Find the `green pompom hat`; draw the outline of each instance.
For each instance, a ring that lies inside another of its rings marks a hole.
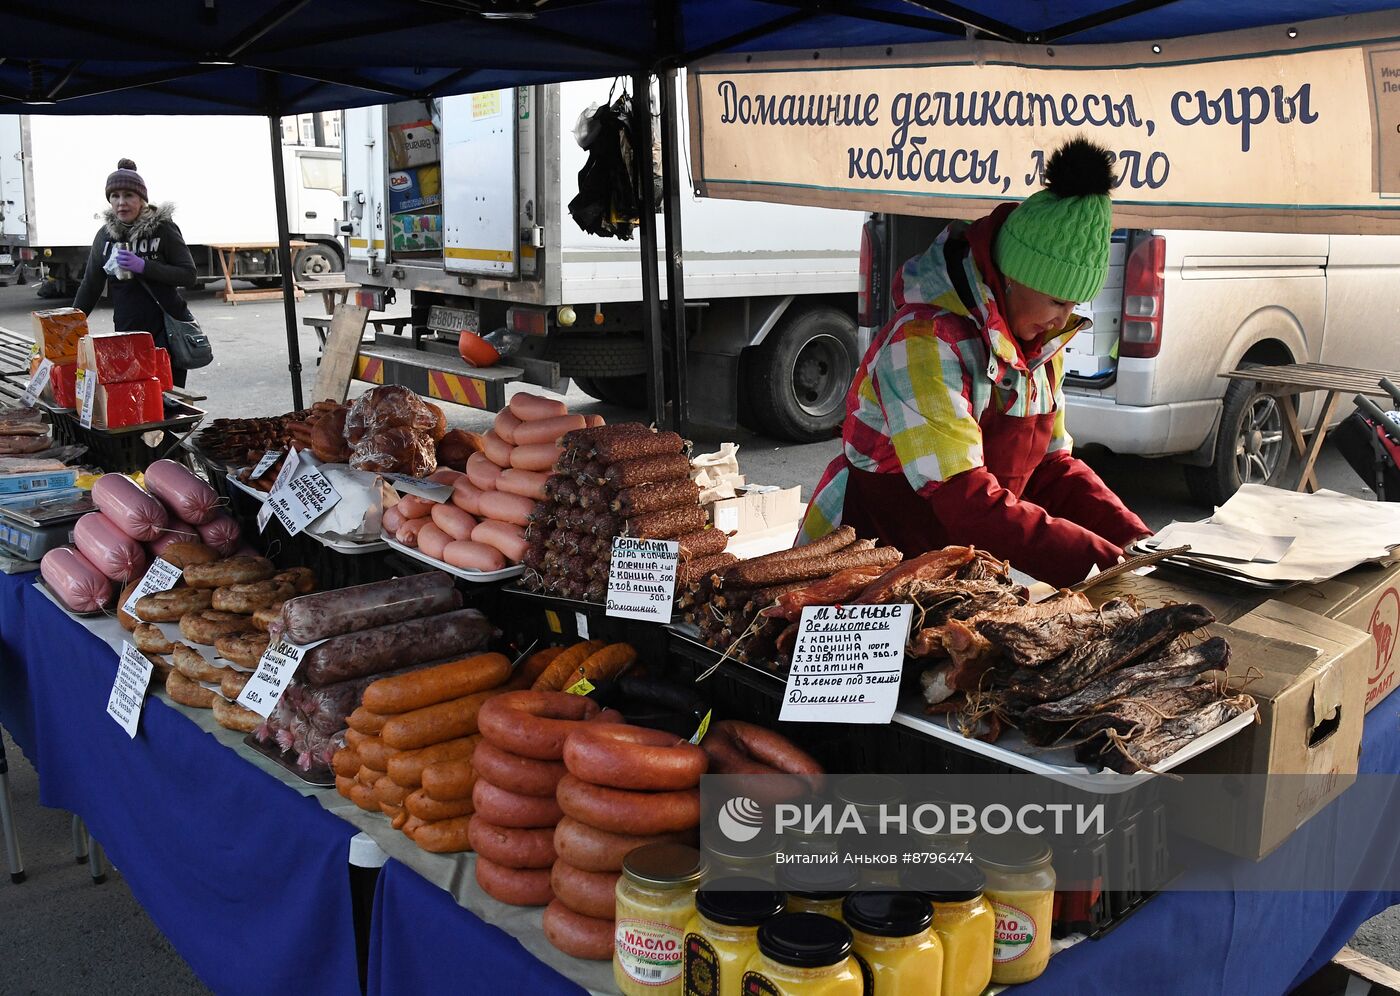
[[[1078,137],[1067,142],[1051,156],[1045,171],[1047,187],[1024,200],[1008,217],[995,238],[994,261],[1004,277],[1059,300],[1079,303],[1091,300],[1101,290],[1107,275],[1112,227],[1112,210],[1109,192],[1114,182],[1111,157],[1104,149]]]

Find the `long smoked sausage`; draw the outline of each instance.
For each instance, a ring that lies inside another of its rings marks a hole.
[[[585,697],[561,692],[516,691],[498,694],[483,706],[479,718],[480,730],[486,740],[505,750],[539,760],[559,760],[562,756],[564,742],[578,722],[590,719],[600,710],[598,704]]]
[[[557,802],[564,813],[583,823],[615,833],[636,833],[649,834],[682,831],[698,825],[700,816],[699,793],[697,789],[660,792],[638,792],[593,785],[567,774],[560,782],[556,796]]]
[[[551,902],[553,894],[550,884],[550,869],[513,869],[478,855],[475,862],[475,873],[477,884],[490,896],[508,904],[520,906],[544,906]]]
[[[555,828],[553,841],[555,851],[561,859],[580,869],[596,872],[613,872],[622,870],[625,856],[638,847],[654,843],[679,843],[694,846],[696,835],[694,830],[682,831],[664,834],[638,834],[614,833],[584,824],[566,815]]]
[[[615,908],[615,889],[620,872],[593,872],[578,868],[563,860],[557,860],[551,869],[551,885],[558,900],[575,913],[605,919],[612,919]]]
[[[512,792],[483,779],[478,779],[472,790],[472,798],[475,810],[483,819],[502,827],[525,828],[554,828],[563,814],[554,798],[527,796]]]
[[[552,828],[512,828],[497,826],[477,814],[472,821],[470,832],[471,847],[481,856],[505,867],[531,869],[551,868],[556,859]]]
[[[705,751],[689,741],[663,731],[634,726],[593,722],[582,725],[569,735],[564,747],[563,760],[570,773],[591,784],[636,790],[674,790],[695,788],[708,768]]]
[[[528,758],[505,750],[489,742],[482,742],[473,755],[473,766],[480,777],[519,795],[553,798],[558,783],[567,772],[564,763]]]

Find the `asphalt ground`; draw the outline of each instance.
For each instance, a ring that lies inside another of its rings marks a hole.
[[[135,902],[118,869],[109,869],[107,884],[92,886],[86,867],[74,864],[67,814],[39,807],[37,775],[9,739],[5,742],[28,880],[19,887],[0,877],[0,995],[102,993],[107,996],[198,993],[207,991]],[[248,417],[282,413],[292,408],[282,301],[277,300],[228,305],[216,298],[213,285],[190,294],[191,307],[214,343],[215,364],[190,374],[189,388],[209,397],[202,405],[212,417]],[[1155,529],[1175,519],[1200,519],[1210,513],[1189,500],[1179,467],[1168,461],[1125,457],[1089,449],[1080,453],[1116,492]],[[804,499],[840,446],[834,441],[795,446],[739,430],[731,438],[740,445],[740,466],[750,482],[804,487]],[[1351,943],[1358,951],[1400,969],[1400,906],[1365,923]],[[22,332],[30,327],[29,311],[68,303],[37,298],[31,285],[0,288],[0,326]],[[1373,497],[1336,452],[1327,446],[1320,460],[1319,479],[1324,487],[1364,497]],[[638,413],[597,402],[575,389],[566,397],[573,410],[602,414],[610,420],[639,417]],[[311,328],[299,326],[297,336],[304,366],[302,377],[307,397],[313,381],[317,342]],[[448,405],[452,424],[484,432],[492,416]],[[324,313],[320,295],[312,295],[297,304],[298,317]],[[111,311],[99,306],[89,324],[97,331],[111,330]],[[719,439],[700,440],[700,450]]]

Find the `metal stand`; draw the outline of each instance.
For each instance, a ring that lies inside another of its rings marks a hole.
[[[72,816],[71,827],[71,836],[75,862],[79,865],[88,863],[89,858],[87,833],[81,820],[76,814]]]
[[[106,881],[106,869],[104,852],[99,842],[93,838],[79,817],[75,814],[72,821],[71,830],[75,859],[78,864],[88,863],[93,884],[100,885]]]
[[[666,253],[666,277],[668,308],[666,318],[667,344],[669,351],[666,373],[671,384],[673,407],[673,428],[684,437],[688,421],[687,369],[688,333],[684,277],[680,193],[682,180],[680,163],[677,104],[679,80],[677,72],[673,67],[658,74],[662,162],[663,221]]]
[[[285,324],[288,352],[288,366],[292,384],[293,410],[301,410],[303,406],[301,375],[302,369],[298,336],[298,321],[296,311],[296,289],[293,274],[283,156],[281,122],[279,116],[275,114],[268,117],[278,229],[278,262],[281,275]]]
[[[654,164],[650,99],[650,75],[638,74],[632,77],[633,151],[640,201],[639,235],[643,297],[645,308],[645,339],[649,347],[647,394],[652,421],[661,427],[670,427],[666,391],[664,340],[665,334],[661,312],[657,255],[658,248],[656,218],[652,203],[652,191]]]
[[[3,740],[0,738],[0,827],[3,831],[7,863],[12,881],[17,884],[26,880],[14,819],[12,798],[8,774],[8,767]]]

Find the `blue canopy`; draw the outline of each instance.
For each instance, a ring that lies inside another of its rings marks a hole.
[[[536,83],[647,72],[723,52],[770,51],[937,42],[974,36],[1020,43],[1065,45],[1163,39],[1396,8],[1395,0],[1041,0],[819,0],[291,0],[8,0],[0,11],[0,113],[127,114],[290,114]]]

